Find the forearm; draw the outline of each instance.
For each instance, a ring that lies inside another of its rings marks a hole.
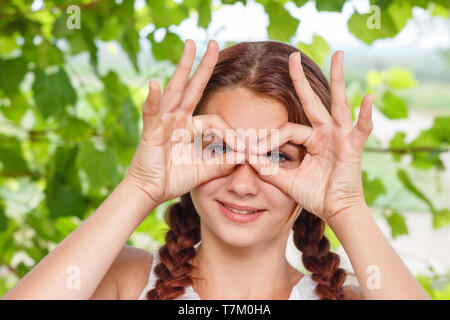
[[[116,257],[136,228],[155,206],[144,192],[124,179],[95,212],[70,234],[37,265],[12,289],[6,294],[5,299],[89,299],[96,289]],[[80,288],[72,288],[68,283],[71,270],[79,270]]]
[[[429,297],[388,242],[377,225],[371,214],[367,205],[363,204],[358,207],[349,208],[341,212],[330,221],[329,224],[341,243],[349,258],[358,279],[363,294],[365,299],[429,299]]]

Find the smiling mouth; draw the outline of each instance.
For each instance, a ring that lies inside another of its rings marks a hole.
[[[235,213],[240,214],[244,214],[244,215],[248,214],[252,214],[260,212],[266,211],[265,209],[261,209],[247,210],[238,209],[234,207],[228,203],[224,203],[220,201],[216,200],[227,209]]]

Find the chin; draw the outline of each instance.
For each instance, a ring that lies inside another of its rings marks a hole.
[[[260,232],[254,229],[239,225],[237,226],[222,223],[219,224],[212,230],[219,239],[227,245],[241,248],[250,247],[260,244],[264,240]]]

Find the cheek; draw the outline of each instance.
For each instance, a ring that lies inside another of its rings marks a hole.
[[[224,182],[225,183],[223,178],[218,178],[206,182],[202,184],[191,190],[190,194],[195,207],[197,208],[197,211],[200,217],[203,218],[203,212],[210,212],[211,205],[215,205],[215,197],[224,186]]]
[[[202,184],[197,186],[196,188],[192,189],[191,194],[192,194],[196,195],[202,199],[206,199],[206,197],[212,197],[216,194],[223,188],[225,187],[225,182],[224,178],[217,178],[208,181]]]
[[[273,185],[269,183],[262,183],[262,191],[266,195],[265,199],[268,205],[273,211],[278,212],[282,212],[286,211],[286,208],[292,206],[294,202],[292,198],[279,189]]]

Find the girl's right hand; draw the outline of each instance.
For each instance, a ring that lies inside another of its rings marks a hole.
[[[236,164],[245,161],[245,146],[239,138],[236,147],[234,141],[227,141],[225,129],[232,129],[230,125],[218,115],[205,115],[191,116],[208,82],[218,58],[219,46],[214,40],[210,41],[206,52],[200,64],[192,78],[188,80],[195,57],[195,42],[189,39],[185,43],[183,53],[174,74],[167,85],[162,96],[159,84],[155,81],[149,81],[149,93],[142,107],[143,119],[143,132],[137,149],[125,178],[132,182],[145,192],[156,205],[185,194],[198,185],[215,178],[228,175]],[[203,139],[200,135],[200,144],[203,160],[199,161],[193,161],[200,153],[194,153],[194,137],[198,134],[204,134],[210,130],[216,137],[224,138],[226,144],[234,149],[232,163],[227,163],[221,154],[217,155],[212,148],[203,149]],[[176,154],[190,155],[182,161]]]

